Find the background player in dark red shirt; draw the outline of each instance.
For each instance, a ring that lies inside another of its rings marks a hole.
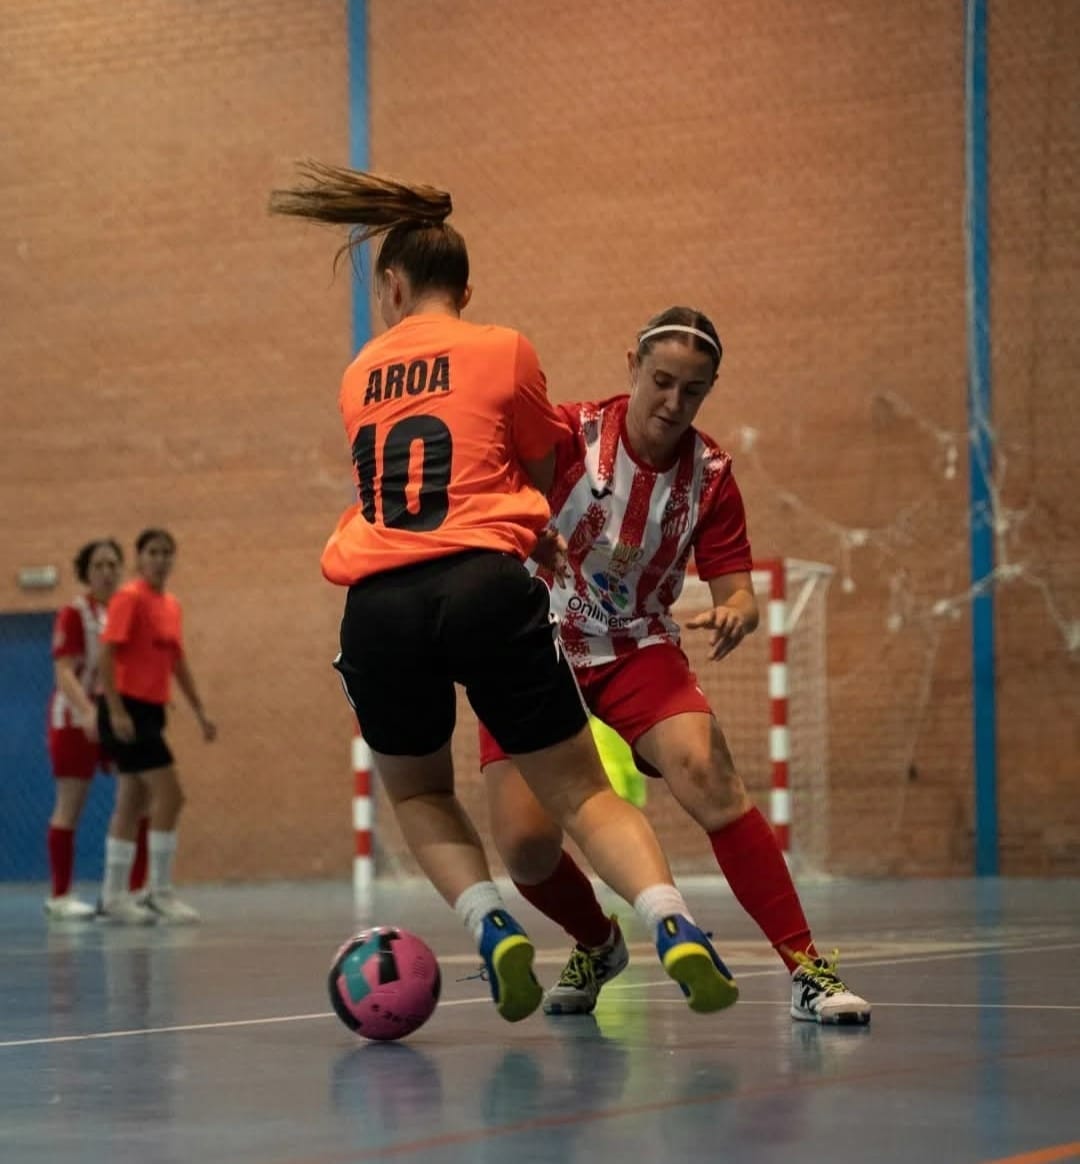
[[[47,844],[53,894],[45,902],[45,913],[53,920],[88,920],[94,916],[94,908],[71,894],[75,833],[84,808],[94,774],[109,763],[100,748],[97,730],[97,713],[99,638],[107,604],[122,579],[122,549],[114,539],[97,539],[82,546],[74,560],[74,572],[85,591],[58,611],[53,629],[52,652],[56,684],[48,705],[47,741],[51,767],[55,782],[55,806],[48,825]]]

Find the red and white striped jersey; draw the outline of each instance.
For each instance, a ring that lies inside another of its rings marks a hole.
[[[57,613],[54,627],[51,652],[53,658],[66,657],[75,659],[75,673],[83,689],[92,699],[99,691],[98,661],[99,657],[99,637],[104,625],[106,606],[89,595],[80,595]],[[49,726],[56,729],[70,728],[78,726],[71,701],[57,688],[51,698],[49,708]]]
[[[575,668],[609,662],[634,650],[663,641],[679,643],[679,629],[669,610],[681,592],[691,553],[702,580],[751,569],[752,563],[743,502],[731,470],[731,458],[708,437],[692,428],[684,435],[672,467],[660,472],[637,459],[626,438],[625,421],[629,397],[624,395],[600,402],[562,405],[559,410],[571,427],[572,439],[558,445],[554,485],[551,491],[552,524],[566,538],[571,576],[564,587],[552,587],[552,609],[560,619],[564,650]]]

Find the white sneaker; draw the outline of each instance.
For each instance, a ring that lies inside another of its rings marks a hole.
[[[197,924],[201,921],[201,916],[195,909],[182,901],[177,897],[173,888],[169,887],[148,892],[143,899],[146,907],[159,916],[164,923],[175,925]]]
[[[549,1015],[590,1014],[595,1008],[601,987],[624,970],[629,962],[629,953],[621,930],[616,920],[612,917],[612,936],[603,947],[588,949],[579,944],[574,947],[557,983],[544,995],[543,1012]]]
[[[871,1018],[871,1006],[867,1001],[848,990],[838,975],[838,951],[833,951],[831,961],[822,957],[813,959],[802,953],[793,954],[798,966],[792,975],[792,999],[790,1013],[794,1019],[824,1024],[867,1025]]]
[[[97,920],[107,924],[139,926],[156,924],[158,916],[154,911],[138,900],[131,893],[111,900],[101,900],[97,910]]]
[[[94,907],[68,894],[60,896],[47,898],[44,904],[45,915],[51,920],[66,921],[87,921],[93,919],[96,912]]]

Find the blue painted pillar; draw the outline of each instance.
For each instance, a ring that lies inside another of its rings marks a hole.
[[[366,170],[370,167],[370,134],[369,117],[367,0],[347,0],[349,92],[349,164],[353,169]],[[357,351],[371,338],[371,322],[369,288],[361,278],[356,264],[352,264],[352,334],[353,352]]]
[[[978,876],[994,876],[999,872],[997,795],[997,743],[994,587],[987,582],[995,567],[993,483],[994,434],[992,429],[990,268],[988,156],[987,0],[965,0],[965,85],[968,397],[970,519],[970,579],[976,591],[972,606],[972,641],[975,825],[975,871]]]

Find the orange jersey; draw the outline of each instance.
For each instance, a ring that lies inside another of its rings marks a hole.
[[[163,705],[169,702],[173,669],[182,654],[182,623],[180,603],[173,595],[156,590],[141,578],[127,583],[116,592],[109,603],[101,641],[113,645],[115,687],[119,693],[128,697]]]
[[[358,501],[344,513],[324,550],[321,567],[328,580],[346,586],[372,574],[470,549],[489,549],[527,558],[550,515],[548,504],[523,471],[522,462],[543,459],[570,430],[547,400],[545,380],[531,343],[512,329],[471,324],[449,315],[423,314],[408,317],[366,345],[345,373],[339,403],[352,450]]]

